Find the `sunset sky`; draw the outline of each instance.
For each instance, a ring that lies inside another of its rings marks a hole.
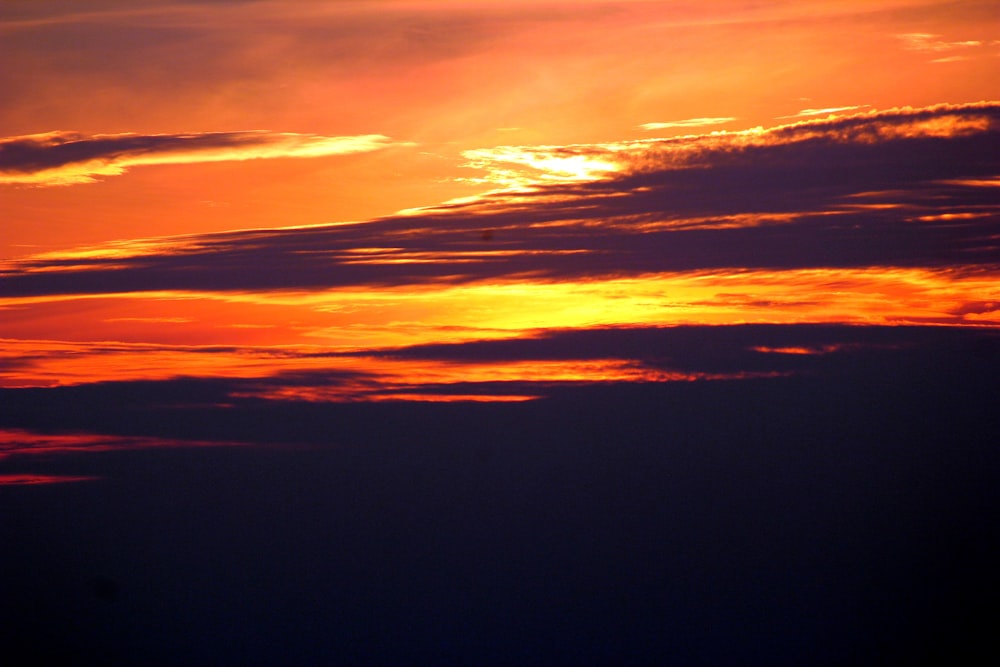
[[[1000,5],[994,0],[667,1],[647,0],[205,0],[16,0],[0,3],[0,496],[19,507],[0,540],[25,545],[8,570],[42,558],[42,602],[9,583],[30,611],[0,618],[56,657],[104,655],[125,665],[174,641],[162,664],[303,663],[423,661],[496,663],[827,664],[948,651],[951,629],[918,650],[908,638],[938,624],[933,608],[970,601],[943,577],[922,616],[903,619],[865,586],[907,589],[944,567],[908,540],[950,522],[920,523],[930,499],[965,489],[943,517],[994,499],[998,457],[984,442],[998,424],[992,408],[1000,371]],[[728,594],[705,581],[734,581],[787,546],[786,537],[746,535],[747,560],[729,564],[712,547],[673,564],[690,574],[681,602],[607,602],[662,586],[593,572],[653,572],[655,558],[600,556],[582,536],[615,542],[625,529],[599,512],[650,512],[635,533],[704,537],[663,504],[694,504],[696,520],[722,534],[742,521],[700,505],[718,473],[733,482],[728,499],[772,493],[784,500],[747,510],[804,529],[815,541],[858,561],[872,579],[850,579],[840,561],[817,559]],[[400,526],[434,520],[450,539],[425,531],[407,543],[436,564],[383,555],[379,566],[323,556],[335,539],[300,516],[319,506],[361,552],[388,548]],[[349,594],[355,614],[321,601],[316,627],[274,630],[304,612],[289,588],[335,591],[330,576],[383,581],[382,565],[401,579]],[[218,503],[203,517],[165,501],[169,488],[225,478],[225,470],[269,489],[265,525],[248,537],[225,525],[266,503],[235,481],[191,492],[191,504]],[[213,591],[173,639],[128,618],[170,619],[173,574],[183,570]],[[156,569],[135,565],[153,537],[123,505],[124,489],[140,490],[137,502],[202,556],[163,552]],[[822,452],[786,464],[793,477],[833,463],[838,482],[825,491],[778,489],[762,471],[811,439]],[[215,640],[221,616],[260,602],[232,572],[273,573],[278,610],[240,617]],[[462,544],[486,534],[491,565],[456,567],[468,589],[439,588]],[[386,523],[343,523],[341,497],[371,499],[370,517],[397,501],[413,504]],[[52,621],[113,601],[89,627],[53,644]],[[550,624],[555,602],[582,596],[584,573],[601,582],[565,625]],[[499,556],[507,541],[568,534],[520,562]],[[521,576],[547,581],[515,603],[485,582],[491,576],[520,591]],[[694,470],[686,481],[648,476],[649,456]],[[379,645],[364,624],[410,623],[397,644]],[[994,534],[978,535],[957,562],[977,572]],[[299,557],[269,545],[257,561],[234,555],[271,542],[275,533],[309,555]],[[453,508],[464,503],[488,513],[494,526],[470,528]],[[945,434],[963,440],[962,465],[939,463]],[[426,586],[440,590],[412,609],[387,602]],[[888,575],[869,555],[883,548],[905,563]],[[558,524],[563,512],[598,512],[597,524]],[[584,555],[580,572],[555,568],[565,551]],[[73,518],[50,513],[56,498],[76,498]],[[809,504],[823,507],[814,523],[784,513]],[[795,576],[830,586],[797,598]],[[319,627],[337,617],[349,630],[331,640]],[[609,478],[648,494],[625,501]],[[875,608],[891,618],[885,636],[874,630]],[[830,618],[788,619],[826,605]],[[676,419],[678,442],[663,428],[664,410]],[[60,570],[63,554],[80,552],[84,562]],[[97,539],[65,528],[90,521]],[[841,649],[817,662],[809,646]],[[861,525],[843,540],[833,525]],[[960,615],[974,645],[976,620]],[[570,481],[604,479],[595,491]],[[633,452],[609,465],[605,452]],[[316,583],[292,563],[317,569]]]

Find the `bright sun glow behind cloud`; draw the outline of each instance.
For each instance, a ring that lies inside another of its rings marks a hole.
[[[500,146],[492,149],[476,149],[463,152],[463,156],[468,160],[467,167],[485,170],[487,175],[479,178],[465,179],[474,182],[521,190],[531,188],[535,183],[556,182],[579,182],[596,180],[614,173],[621,169],[620,165],[605,157],[572,152],[572,147],[536,147]]]

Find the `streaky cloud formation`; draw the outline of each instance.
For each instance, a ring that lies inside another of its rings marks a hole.
[[[725,124],[738,120],[734,117],[703,117],[701,118],[694,118],[675,121],[661,122],[652,122],[641,124],[639,128],[650,131],[664,129],[698,127]]]
[[[210,356],[211,350],[163,350],[173,354],[174,371],[143,378],[122,373],[114,380],[58,385],[0,389],[0,461],[7,467],[50,454],[73,454],[246,442],[289,442],[289,422],[267,416],[330,407],[331,413],[312,412],[325,423],[342,420],[345,434],[381,428],[367,420],[376,403],[550,403],[584,392],[624,391],[627,386],[647,388],[712,384],[724,388],[746,383],[772,387],[822,378],[844,382],[846,392],[855,376],[887,378],[914,365],[968,383],[963,391],[981,390],[980,402],[985,403],[998,380],[990,371],[1000,359],[1000,342],[996,330],[918,326],[803,325],[620,327],[548,331],[518,339],[423,345],[339,353],[316,349],[284,350],[250,349],[216,350],[245,360],[245,370],[196,376],[177,373],[194,367],[185,357]],[[299,433],[299,442],[328,443],[332,430],[324,428]],[[89,353],[114,363],[120,349],[95,346]],[[47,363],[45,351],[26,363],[41,366]],[[40,438],[30,436],[35,429],[51,434]],[[68,345],[51,356],[68,352]]]
[[[282,158],[312,158],[375,151],[392,144],[390,138],[377,134],[335,137],[306,134],[259,131],[191,133],[145,135],[129,133],[85,135],[77,133],[57,131],[48,133],[4,138],[0,139],[0,184],[67,185],[95,182],[97,177],[120,175],[137,166]]]
[[[281,290],[400,285],[439,285],[491,280],[591,280],[683,271],[917,268],[963,275],[995,273],[1000,261],[997,239],[1000,192],[995,179],[1000,167],[1000,103],[984,103],[886,111],[784,125],[772,129],[596,146],[570,146],[549,151],[560,160],[575,158],[612,165],[615,173],[556,182],[535,181],[530,187],[497,192],[478,198],[356,224],[250,230],[140,242],[133,251],[127,244],[13,261],[0,267],[0,296],[11,298],[67,294],[108,294],[170,290],[199,291]],[[497,152],[501,161],[515,159],[509,146]]]
[[[36,432],[7,428],[0,424],[0,486],[46,485],[101,480],[102,476],[92,475],[66,474],[63,470],[51,475],[49,470],[41,474],[37,469],[39,462],[43,468],[48,460],[78,457],[92,457],[96,454],[155,449],[171,449],[197,447],[236,446],[243,443],[229,442],[169,439],[146,436],[134,436],[128,437],[81,432],[70,432],[57,427],[54,432],[43,434]],[[6,472],[9,468],[20,469],[16,472]]]
[[[99,479],[95,477],[80,476],[58,475],[15,474],[0,474],[0,486],[14,486],[45,485],[74,482],[91,481]]]
[[[852,106],[847,106],[820,108],[809,108],[801,110],[795,114],[777,117],[780,119],[805,118],[817,116],[831,116],[850,111],[857,111],[870,105],[854,105]]]
[[[136,437],[128,439],[84,433],[53,433],[42,436],[30,432],[17,429],[8,429],[0,427],[0,460],[16,457],[43,457],[79,453],[92,453],[130,449],[145,449],[153,447],[210,446],[223,444],[218,442],[181,442],[145,437]]]

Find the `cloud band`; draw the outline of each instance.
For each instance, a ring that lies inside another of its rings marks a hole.
[[[391,144],[389,137],[377,134],[350,136],[326,136],[310,134],[249,131],[143,135],[130,133],[86,135],[61,131],[0,139],[0,184],[65,185],[93,182],[97,177],[119,175],[136,166],[283,158],[310,158],[375,151]]]

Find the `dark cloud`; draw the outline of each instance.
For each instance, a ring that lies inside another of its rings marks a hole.
[[[186,163],[284,157],[314,157],[375,150],[387,145],[388,138],[380,135],[368,135],[349,137],[328,137],[315,135],[258,131],[139,135],[135,134],[89,135],[67,132],[57,132],[0,139],[0,183],[25,183],[43,185],[61,185],[93,181],[95,176],[120,174],[130,167],[153,164]]]
[[[758,365],[758,348],[784,348],[829,349],[854,354],[862,347],[895,349],[937,346],[951,341],[980,337],[991,340],[992,332],[965,333],[946,328],[900,326],[896,327],[819,324],[784,325],[755,324],[726,326],[618,327],[547,331],[526,338],[415,345],[380,352],[398,358],[501,362],[527,359],[536,360],[625,359],[646,363],[670,363],[681,370],[734,372],[765,369]],[[802,359],[809,364],[820,362],[821,355]],[[767,370],[779,370],[773,365]]]
[[[636,367],[731,378],[738,383],[795,381],[795,377],[827,378],[836,384],[853,374],[885,375],[887,380],[911,366],[928,366],[982,385],[987,394],[988,370],[1000,363],[1000,339],[994,331],[945,327],[812,325],[738,325],[726,326],[635,327],[550,331],[532,338],[425,345],[347,353],[283,350],[283,358],[358,357],[356,365],[348,369],[337,367],[272,372],[263,369],[257,377],[182,377],[159,381],[117,381],[48,388],[0,389],[0,428],[98,432],[121,436],[146,436],[197,441],[296,442],[316,443],[352,438],[376,425],[365,423],[384,408],[359,404],[385,395],[428,394],[472,396],[535,395],[553,400],[575,395],[600,380],[587,376],[575,381],[528,380],[462,381],[420,380],[419,372],[404,384],[377,368],[365,369],[365,360],[375,356],[384,362],[422,360],[503,365],[514,362],[561,361],[571,363],[595,360],[620,360]],[[293,390],[322,389],[332,398],[316,401]],[[430,406],[421,404],[399,407],[400,413],[419,415]],[[627,382],[602,383],[624,388]],[[192,348],[189,354],[205,354],[204,350]],[[99,359],[101,349],[89,350]],[[634,384],[662,384],[655,381]]]
[[[996,592],[999,355],[993,332],[935,328],[777,327],[696,328],[659,330],[568,332],[533,341],[410,350],[411,355],[496,359],[618,355],[734,368],[753,358],[805,360],[810,372],[733,381],[594,385],[553,388],[547,399],[514,404],[319,403],[230,398],[238,383],[224,378],[0,390],[0,426],[262,444],[258,447],[127,448],[0,460],[0,473],[19,480],[103,478],[80,484],[0,486],[5,510],[0,526],[2,584],[7,604],[0,607],[0,635],[10,650],[28,650],[47,663],[241,664],[426,663],[596,664],[603,655],[618,663],[800,665],[868,662],[973,661],[992,645],[995,631],[987,606]],[[820,347],[847,345],[825,356],[752,351],[753,347]],[[95,591],[94,580],[114,582],[115,596]]]
[[[96,160],[113,161],[124,156],[137,156],[178,151],[191,151],[237,148],[266,142],[267,136],[259,133],[237,132],[226,132],[202,134],[144,135],[124,134],[120,135],[88,136],[76,133],[58,132],[48,134],[27,136],[0,140],[0,170],[21,173],[31,173]]]
[[[1000,188],[993,179],[1000,170],[1000,106],[982,104],[803,123],[751,136],[740,134],[707,137],[693,152],[684,143],[679,164],[671,152],[672,141],[638,145],[624,173],[595,182],[544,185],[529,193],[492,195],[478,200],[360,224],[238,232],[174,239],[160,252],[140,248],[124,259],[118,250],[107,258],[29,259],[6,267],[0,287],[2,296],[166,290],[246,290],[401,284],[523,277],[562,279],[708,269],[896,266],[941,268],[990,267],[1000,264],[1000,249],[995,241],[1000,223]],[[226,134],[199,138],[168,138],[166,143],[205,142],[211,147],[251,141],[251,136]],[[59,154],[97,150],[86,146],[53,147],[53,153],[32,157],[33,162],[63,161]],[[151,150],[147,138],[122,139],[140,152]]]

